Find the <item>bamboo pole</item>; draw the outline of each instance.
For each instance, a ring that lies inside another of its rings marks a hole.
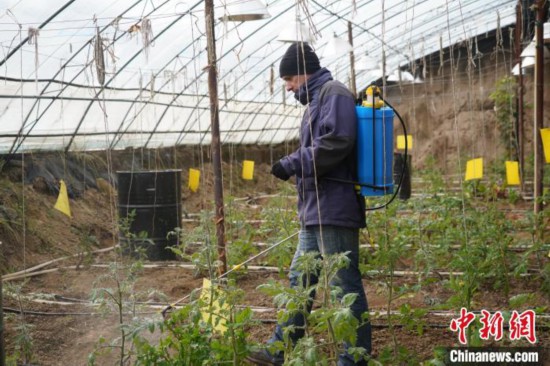
[[[73,255],[63,257],[48,261],[27,269],[21,271],[9,273],[1,277],[2,281],[9,280],[12,278],[17,277],[21,275],[33,272],[44,267],[46,267],[57,262],[87,254],[91,254],[104,253],[112,250],[118,247],[117,245],[110,247],[101,249],[89,252],[78,253]]]
[[[211,126],[211,143],[212,163],[214,176],[215,216],[217,244],[218,259],[220,263],[218,270],[219,275],[227,272],[227,266],[225,240],[223,193],[221,158],[220,132],[219,123],[219,108],[217,78],[217,61],[215,41],[215,32],[214,23],[215,21],[213,0],[205,0],[205,14],[207,43],[208,65],[208,82],[210,102]]]

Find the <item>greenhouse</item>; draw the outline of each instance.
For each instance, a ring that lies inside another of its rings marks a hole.
[[[157,0],[2,0],[0,12],[0,365],[426,365],[505,364],[545,365],[550,359],[550,180],[550,99],[546,90],[550,79],[550,3],[546,0],[228,0],[185,1]]]

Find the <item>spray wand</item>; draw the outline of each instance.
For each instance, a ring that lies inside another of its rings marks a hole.
[[[299,232],[295,232],[295,233],[283,239],[257,254],[249,258],[243,262],[234,266],[229,270],[215,278],[216,281],[239,269],[243,266],[255,259],[261,256],[277,247],[283,243],[298,235]],[[190,293],[185,296],[172,303],[163,309],[161,313],[164,319],[166,320],[167,312],[172,309],[178,304],[190,297],[192,293]]]

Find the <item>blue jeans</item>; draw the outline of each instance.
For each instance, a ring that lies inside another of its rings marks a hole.
[[[349,252],[348,257],[350,261],[349,266],[338,271],[336,278],[331,285],[339,286],[342,290],[342,296],[352,292],[358,295],[351,307],[353,314],[361,322],[361,315],[369,310],[362,282],[358,264],[359,260],[359,229],[333,226],[323,226],[322,231],[319,226],[301,228],[299,235],[299,243],[290,268],[289,278],[291,287],[296,287],[301,277],[296,265],[298,258],[307,252],[317,252],[323,255]],[[273,335],[268,343],[283,341],[283,328],[290,325],[304,327],[304,315],[296,314],[283,324],[278,324]],[[366,349],[367,353],[371,354],[371,328],[369,322],[357,328],[357,338],[355,347],[362,347]],[[345,352],[339,356],[338,366],[356,365],[352,356]],[[289,334],[293,344],[304,335],[303,329],[297,329]],[[311,276],[309,280],[311,285],[315,285],[318,281],[317,277]],[[344,343],[345,351],[352,345]]]

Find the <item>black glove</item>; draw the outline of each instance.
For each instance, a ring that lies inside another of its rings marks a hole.
[[[276,177],[284,181],[286,181],[290,178],[290,174],[289,176],[286,171],[280,162],[279,160],[278,162],[273,165],[271,169],[271,174],[272,174]]]

